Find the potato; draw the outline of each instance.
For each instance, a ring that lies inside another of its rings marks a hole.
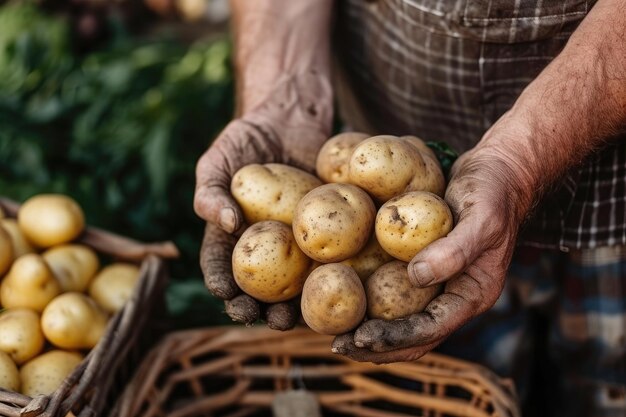
[[[5,390],[12,391],[19,391],[20,385],[20,377],[18,369],[16,365],[10,357],[4,352],[0,351],[0,388]]]
[[[64,244],[52,248],[43,253],[42,256],[53,272],[59,283],[63,292],[75,291],[84,292],[99,268],[99,260],[97,254],[90,248],[84,245],[76,244]]]
[[[44,335],[51,343],[58,347],[68,349],[89,349],[94,347],[105,332],[107,323],[107,315],[92,299],[83,294],[76,292],[67,292],[53,299],[42,313],[41,324]]]
[[[365,282],[365,289],[367,301],[367,312],[368,318],[390,320],[407,317],[412,314],[421,312],[441,291],[442,285],[436,285],[424,288],[419,288],[412,285],[409,280],[406,263],[399,261],[391,261],[377,269]]]
[[[0,277],[2,277],[10,267],[13,261],[14,257],[14,253],[13,244],[10,236],[4,229],[0,228]]]
[[[349,182],[362,188],[380,202],[384,202],[396,196],[409,191],[428,191],[438,193],[444,193],[441,184],[443,176],[436,161],[427,156],[423,156],[418,149],[407,140],[402,140],[394,136],[383,135],[370,138],[359,144],[352,153],[349,164]]]
[[[69,242],[81,234],[85,225],[84,213],[78,204],[72,199],[66,196],[57,194],[41,194],[28,199],[21,207],[18,213],[18,225],[28,240],[38,247],[45,248]]]
[[[17,307],[29,308],[38,312],[41,312],[51,300],[61,292],[60,286],[49,267],[41,256],[37,254],[26,254],[16,260],[0,285],[0,303],[5,308],[19,308]]]
[[[304,320],[311,329],[322,334],[336,335],[351,331],[359,325],[365,316],[366,306],[365,292],[362,283],[355,271],[349,266],[336,263],[331,263],[316,268],[307,279],[304,286],[301,301],[301,309]]]
[[[0,350],[8,354],[15,363],[19,365],[29,360],[39,354],[43,348],[45,342],[40,323],[40,316],[33,310],[22,308],[16,308],[3,311],[0,315]]]
[[[244,232],[234,248],[232,259],[233,274],[236,282],[243,291],[258,300],[271,303],[288,300],[300,294],[305,280],[312,265],[312,262],[297,245],[290,227],[283,223],[276,221],[263,221],[253,225]]]
[[[374,204],[367,193],[355,186],[347,184],[327,184],[317,188],[310,192],[301,200],[296,209],[293,224],[293,229],[296,241],[305,254],[314,260],[325,263],[343,261],[357,254],[366,244],[370,237],[376,211]]]
[[[234,174],[231,184],[231,193],[242,209],[247,222],[251,224],[265,220],[275,220],[291,225],[295,208],[301,198],[314,188],[322,184],[318,178],[304,171],[290,166],[279,164],[253,164],[243,167]]]
[[[344,261],[342,263],[353,268],[363,282],[367,278],[382,265],[392,260],[394,258],[385,252],[376,239],[375,234],[373,234],[366,246],[355,256]]]
[[[98,273],[91,283],[89,290],[89,295],[102,307],[107,311],[111,313],[115,313],[123,308],[126,303],[131,297],[140,276],[138,267],[132,264],[122,263],[115,263],[104,268]]]
[[[11,238],[13,246],[14,252],[14,258],[17,258],[25,254],[30,253],[34,253],[35,249],[26,238],[19,227],[16,220],[7,218],[0,220],[0,228],[4,229],[8,234]]]
[[[368,137],[367,134],[355,132],[341,133],[329,139],[322,147],[317,155],[316,166],[316,170],[318,177],[327,183],[345,183],[349,182],[348,167],[350,157],[354,149],[357,145]]]
[[[422,156],[430,156],[433,160],[438,161],[437,157],[434,151],[429,147],[426,144],[423,140],[415,136],[410,135],[400,136],[401,140],[408,142],[418,149]]]
[[[21,388],[22,394],[32,397],[39,395],[50,395],[59,387],[65,378],[71,374],[74,369],[82,362],[83,357],[80,353],[58,350],[52,350],[33,359],[20,368]]]
[[[394,198],[385,203],[379,210],[376,218],[375,231],[377,239],[383,249],[392,256],[397,259],[408,262],[421,250],[432,242],[447,235],[452,228],[453,220],[450,210],[445,201],[436,195],[428,192],[419,191],[417,192],[410,192]]]

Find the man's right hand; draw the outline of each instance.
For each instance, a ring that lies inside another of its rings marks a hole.
[[[312,71],[298,76],[284,76],[277,84],[271,95],[251,111],[230,123],[198,161],[196,172],[197,181],[194,202],[195,213],[207,221],[200,259],[206,285],[210,292],[220,298],[226,300],[226,311],[233,320],[250,324],[260,317],[266,319],[270,327],[285,330],[294,326],[298,316],[295,302],[280,303],[273,306],[262,306],[250,297],[241,293],[233,278],[231,262],[232,252],[238,236],[245,227],[245,220],[241,209],[230,194],[231,177],[243,166],[255,163],[285,163],[313,173],[318,150],[329,136],[332,118],[332,106],[327,98],[332,96],[330,82],[324,77]],[[285,313],[294,320],[279,320]],[[282,314],[273,314],[280,310]]]

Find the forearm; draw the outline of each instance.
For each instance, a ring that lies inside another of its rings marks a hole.
[[[330,36],[331,30],[332,0],[299,1],[285,0],[231,0],[236,48],[235,64],[237,79],[237,91],[238,113],[246,112],[262,102],[270,93],[278,80],[285,76],[299,76],[305,74],[313,74],[330,79]],[[332,96],[318,98],[330,105]]]
[[[568,169],[580,162],[626,123],[626,0],[599,0],[595,6],[570,39],[563,51],[523,92],[512,109],[486,134],[479,146],[502,157],[521,184],[519,189],[522,211],[528,210],[539,194],[537,190],[555,181]]]

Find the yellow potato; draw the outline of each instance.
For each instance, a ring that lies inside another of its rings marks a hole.
[[[9,235],[4,229],[0,228],[0,277],[2,277],[10,267],[14,257],[14,252],[13,245],[11,239]]]
[[[374,204],[369,196],[364,191],[353,185],[336,183],[320,186],[309,193],[301,200],[296,209],[293,224],[293,230],[298,245],[306,255],[317,261],[325,263],[343,261],[357,254],[366,244],[371,234],[374,218],[376,213]]]
[[[373,234],[366,246],[355,256],[344,261],[342,263],[353,268],[363,282],[367,278],[382,265],[392,260],[394,258],[384,251],[376,239],[375,234]]]
[[[0,388],[5,390],[12,391],[19,391],[20,385],[20,377],[18,369],[16,365],[9,356],[5,352],[0,351]]]
[[[85,225],[84,213],[78,204],[72,199],[66,196],[57,194],[41,194],[28,199],[21,207],[18,213],[18,225],[28,240],[38,247],[45,248],[69,242],[81,234]]]
[[[317,333],[335,335],[351,331],[361,323],[365,315],[366,307],[366,300],[363,286],[357,274],[351,267],[341,264],[334,263],[320,266],[313,271],[307,279],[304,286],[301,301],[301,308],[303,317],[307,325]]]
[[[33,359],[20,368],[21,388],[22,394],[32,397],[39,395],[50,395],[59,387],[65,378],[71,374],[74,369],[82,362],[83,357],[80,353],[58,350],[52,350]]]
[[[442,183],[443,175],[438,167],[438,162],[427,156],[422,155],[418,149],[408,141],[392,136],[384,135],[370,138],[359,144],[354,150],[351,156],[349,166],[349,182],[362,188],[380,202],[384,202],[396,196],[409,191],[428,191],[436,193],[443,193]]]
[[[97,254],[90,248],[84,245],[76,244],[64,244],[49,249],[41,255],[53,272],[59,283],[63,292],[73,291],[84,292],[99,268],[99,260]]]
[[[345,183],[349,182],[348,167],[350,157],[354,149],[357,145],[368,137],[367,134],[355,132],[341,133],[329,139],[322,147],[317,155],[316,166],[316,170],[318,177],[327,183]]]
[[[0,303],[5,308],[19,308],[17,307],[29,308],[40,313],[50,301],[61,292],[60,286],[49,267],[41,256],[37,254],[26,254],[16,260],[0,285]]]
[[[251,224],[265,220],[275,220],[291,225],[295,208],[301,198],[314,188],[322,184],[318,178],[304,171],[290,166],[279,164],[253,164],[243,167],[234,174],[231,184],[231,193],[242,209],[247,222]]]
[[[300,294],[308,272],[312,266],[312,262],[297,245],[290,227],[283,223],[275,221],[264,221],[253,225],[244,232],[234,248],[232,260],[233,272],[235,280],[241,289],[248,294],[258,300],[271,303],[288,300]]]
[[[394,198],[385,203],[379,210],[376,219],[375,231],[377,239],[383,249],[392,256],[397,259],[408,262],[421,250],[432,242],[447,235],[452,228],[453,218],[449,208],[443,199],[429,192],[418,191],[410,192]]]
[[[98,306],[94,300],[79,292],[67,292],[53,299],[42,313],[41,324],[44,335],[51,343],[58,347],[68,349],[89,349],[94,347],[105,332],[108,318],[105,312]]]
[[[9,235],[11,239],[13,245],[14,253],[14,258],[17,258],[25,254],[30,253],[36,252],[32,245],[28,241],[20,229],[16,220],[7,218],[0,220],[0,228],[4,229]]]
[[[409,280],[406,263],[399,261],[392,261],[377,269],[365,282],[365,289],[367,300],[367,312],[368,318],[390,320],[407,317],[412,314],[421,312],[441,291],[442,285],[436,285],[424,288],[419,288],[412,285]]]
[[[3,311],[0,315],[0,350],[10,355],[13,361],[19,365],[25,362],[39,354],[43,348],[45,342],[40,323],[40,316],[33,310],[22,308],[16,308]]]
[[[425,155],[430,157],[436,161],[438,161],[436,155],[432,149],[426,145],[426,143],[421,139],[415,136],[409,135],[401,136],[400,139],[408,142],[418,149],[423,156]]]
[[[131,297],[135,287],[140,277],[138,267],[132,264],[122,263],[115,263],[104,268],[98,273],[91,283],[89,290],[89,295],[101,306],[110,313],[115,313],[123,308],[126,303]]]

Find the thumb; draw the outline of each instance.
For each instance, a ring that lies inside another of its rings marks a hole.
[[[408,272],[411,283],[418,287],[426,287],[444,282],[460,274],[484,252],[491,240],[486,228],[481,226],[482,222],[477,220],[470,215],[463,218],[447,236],[433,242],[417,254],[408,265]]]

